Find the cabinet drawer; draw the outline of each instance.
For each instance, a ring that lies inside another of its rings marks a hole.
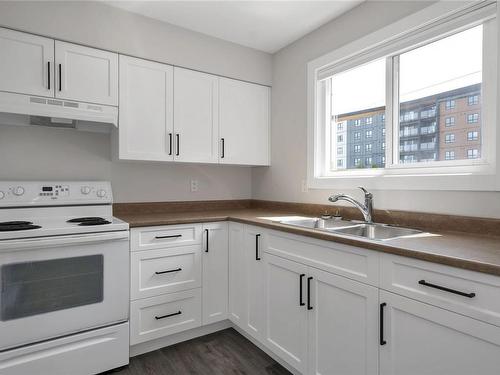
[[[500,277],[456,268],[419,260],[382,253],[380,267],[380,288],[453,311],[500,326]]]
[[[137,252],[131,253],[131,300],[159,295],[167,293],[196,288],[201,286],[201,245],[195,245],[193,246],[185,246],[178,248],[170,248]]]
[[[317,240],[295,235],[285,234],[281,232],[270,231],[265,238],[264,251],[333,273],[376,286],[378,286],[379,258],[379,253],[377,252],[328,241]]]
[[[177,333],[186,330],[201,326],[201,288],[175,293],[133,301],[131,302],[130,321],[130,344],[133,345],[154,339]]]
[[[161,248],[188,245],[201,244],[201,236],[202,228],[201,224],[189,224],[185,225],[157,226],[154,227],[140,228],[135,228],[131,230],[131,251],[137,251]]]

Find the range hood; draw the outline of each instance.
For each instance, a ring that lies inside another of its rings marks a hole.
[[[118,127],[118,110],[116,107],[72,101],[54,98],[50,98],[5,92],[0,92],[0,125],[31,126],[45,126],[59,128],[67,128],[87,131],[108,133],[113,129]]]

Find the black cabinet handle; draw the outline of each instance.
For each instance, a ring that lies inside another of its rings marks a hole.
[[[59,91],[62,91],[62,64],[59,64],[58,67],[59,84]]]
[[[445,287],[426,282],[425,280],[421,280],[418,282],[421,286],[422,285],[440,290],[444,291],[463,296],[469,298],[473,298],[477,295],[474,293],[468,293],[459,291]]]
[[[300,274],[299,277],[299,306],[305,306],[305,304],[303,301],[303,279],[305,276],[305,274]]]
[[[180,152],[180,136],[177,132],[176,137],[176,156],[179,156]]]
[[[159,236],[155,236],[156,239],[163,239],[174,238],[178,238],[182,237],[182,234],[179,234],[175,235],[171,235]]]
[[[311,305],[311,279],[312,281],[313,277],[308,277],[307,280],[307,294],[308,292],[307,301],[307,310],[312,310],[313,308]]]
[[[172,139],[173,141],[172,136],[173,136],[172,133],[169,133],[169,151],[168,155],[172,155],[172,145],[173,147]]]
[[[209,251],[209,229],[205,229],[206,237],[206,248],[205,252],[208,253]]]
[[[256,234],[255,236],[256,240],[256,245],[255,243],[256,247],[255,249],[256,255],[255,253],[256,260],[261,260],[261,258],[259,256],[259,237],[261,236],[260,234]]]
[[[385,302],[380,304],[380,311],[379,316],[380,320],[379,327],[380,331],[379,335],[380,339],[380,345],[386,345],[387,342],[384,339],[384,308],[387,304]]]
[[[181,271],[182,269],[183,268],[179,268],[175,269],[162,271],[157,271],[154,273],[158,275],[163,274],[177,272]]]
[[[48,68],[47,67],[48,75],[48,90],[52,89],[51,88],[51,80],[50,65],[51,65],[50,60],[47,64]]]
[[[177,312],[161,316],[155,316],[155,319],[158,320],[174,316],[182,314],[182,312],[180,311]]]
[[[221,138],[221,158],[224,158],[225,156],[225,139],[223,138]]]

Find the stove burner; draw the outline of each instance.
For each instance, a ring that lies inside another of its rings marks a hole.
[[[90,222],[103,221],[107,221],[103,218],[99,217],[79,217],[81,218],[76,218],[68,220],[67,222],[72,223],[79,223]]]
[[[10,221],[6,222],[0,222],[0,231],[16,231],[25,230],[38,229],[42,227],[38,225],[33,225],[33,223],[28,221]]]
[[[103,219],[99,220],[91,221],[84,221],[79,223],[78,225],[81,226],[89,226],[98,225],[111,224],[111,222],[107,220]]]

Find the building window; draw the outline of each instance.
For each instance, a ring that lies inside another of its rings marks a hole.
[[[446,134],[445,137],[445,143],[454,143],[455,141],[455,134],[451,133],[452,134]]]
[[[467,140],[470,141],[477,141],[479,137],[478,134],[479,134],[478,131],[469,131],[467,134]]]
[[[369,143],[365,145],[365,151],[367,152],[371,152],[372,150],[372,145],[373,144]]]
[[[382,142],[381,146],[382,150],[385,150],[386,147],[386,143],[384,142]]]
[[[454,160],[455,158],[455,151],[446,151],[445,154],[445,160]]]
[[[479,95],[472,95],[468,96],[468,104],[469,106],[474,105],[478,105],[479,101]]]
[[[372,166],[373,162],[372,164],[372,157],[366,157],[365,160],[365,164],[367,167]]]
[[[339,142],[339,143],[343,142],[343,135],[338,135],[337,138],[337,142]]]
[[[337,168],[343,168],[344,165],[343,160],[344,159],[337,159]]]
[[[451,116],[452,117],[446,117],[445,120],[445,125],[446,127],[450,127],[455,125],[455,117]]]
[[[361,125],[361,121],[360,119],[356,119],[355,121],[354,119],[354,126],[359,126]]]
[[[360,140],[361,138],[361,132],[355,132],[354,135],[354,140]]]
[[[468,114],[467,117],[467,123],[471,124],[472,123],[477,123],[479,120],[479,115],[478,113],[474,113],[472,114]]]
[[[373,122],[373,118],[371,117],[367,117],[365,121],[366,123],[366,125],[371,125]]]
[[[468,159],[475,159],[479,158],[479,150],[477,149],[468,149],[467,151],[467,155]]]
[[[385,114],[382,114],[381,117],[381,122],[385,122]]]
[[[367,132],[366,130],[365,137],[368,138],[372,138],[373,133],[372,130],[368,130]]]
[[[456,104],[454,99],[448,99],[447,101],[446,99],[445,106],[446,110],[450,110],[455,108]]]
[[[343,147],[338,147],[337,150],[337,155],[343,155]]]
[[[361,165],[361,159],[359,158],[355,158],[354,160],[354,164],[356,167],[360,167]]]
[[[361,146],[359,145],[354,145],[354,152],[356,153],[360,153],[361,151]]]
[[[343,131],[344,129],[344,123],[342,122],[340,123],[338,123],[337,126],[337,131]]]
[[[386,127],[382,128],[382,136],[385,137],[386,133],[386,128],[384,128]]]

